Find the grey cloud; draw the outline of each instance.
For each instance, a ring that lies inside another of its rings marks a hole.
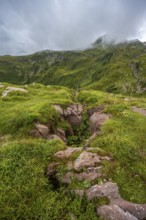
[[[140,37],[140,35],[146,36],[146,27],[144,27],[144,22],[146,22],[146,0],[66,0],[0,0],[0,54],[25,54],[34,52],[45,49],[59,50],[78,49],[85,48],[97,38],[101,35],[106,33],[111,39],[115,39],[117,41],[121,41],[130,38]]]

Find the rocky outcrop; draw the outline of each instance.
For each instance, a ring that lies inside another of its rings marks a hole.
[[[74,169],[77,171],[79,171],[86,167],[94,167],[95,165],[100,163],[101,161],[99,156],[95,153],[87,152],[88,151],[83,151],[80,155],[74,162]]]
[[[64,109],[59,105],[53,105],[55,109],[62,117],[68,121],[71,126],[75,126],[74,125],[76,126],[81,124],[82,120],[83,106],[80,104],[74,104],[70,106],[66,109]]]
[[[92,200],[96,198],[106,197],[110,200],[111,200],[115,199],[120,198],[118,187],[116,183],[108,182],[105,183],[100,185],[95,185],[86,190],[86,194],[89,200]]]
[[[36,132],[37,136],[39,136],[43,137],[47,139],[49,138],[49,128],[45,125],[38,123],[36,125],[35,123],[36,131],[38,132],[37,134]]]
[[[92,134],[100,130],[100,128],[109,118],[110,117],[106,114],[102,113],[94,112],[92,116],[90,118],[90,130]]]
[[[145,220],[146,218],[146,204],[135,204],[122,199],[119,193],[118,185],[115,183],[110,182],[106,182],[106,183],[99,185],[95,185],[86,190],[84,190],[78,191],[80,190],[75,191],[76,194],[80,196],[81,196],[84,194],[86,195],[89,200],[93,200],[97,198],[100,198],[105,197],[109,199],[109,205],[103,206],[97,208],[97,212],[102,218],[106,220],[117,219],[129,219],[133,220],[134,219]]]
[[[102,169],[100,169],[104,166],[103,159],[112,164],[112,159],[108,156],[101,156],[96,153],[93,153],[94,148],[87,148],[86,151],[82,148],[67,148],[66,150],[60,151],[54,154],[56,162],[56,158],[60,161],[57,163],[53,163],[47,166],[46,175],[51,183],[52,183],[54,187],[58,187],[59,185],[63,184],[67,185],[72,184],[72,181],[77,181],[87,183],[87,186],[83,190],[75,189],[71,191],[82,198],[84,194],[91,202],[97,201],[95,199],[106,198],[108,204],[96,208],[97,214],[99,216],[104,220],[146,220],[146,204],[135,204],[131,202],[125,200],[121,197],[117,183],[106,180],[106,176],[102,173]],[[61,175],[57,173],[58,167],[62,163],[62,159],[66,163],[68,171]],[[95,184],[99,178],[103,178],[103,184]],[[81,154],[75,159],[72,157],[75,152]]]
[[[111,204],[115,204],[120,207],[120,208],[126,212],[128,212],[140,220],[142,220],[146,219],[146,204],[136,204],[126,201],[121,198],[118,199],[112,200],[111,199]]]
[[[21,88],[11,87],[7,87],[2,93],[2,97],[6,97],[8,94],[9,93],[14,91],[18,91],[24,93],[28,93],[28,90]]]
[[[97,214],[104,220],[138,220],[137,218],[133,216],[129,213],[128,212],[124,212],[121,208],[116,205],[105,205],[97,209]]]
[[[65,132],[61,129],[58,129],[56,132],[52,133],[51,128],[50,130],[49,126],[43,124],[37,123],[36,122],[35,127],[34,129],[30,131],[30,135],[37,138],[43,138],[48,140],[55,139],[59,139],[65,142],[66,142],[66,137],[64,136]]]
[[[73,153],[78,152],[82,150],[82,148],[72,148],[70,147],[66,149],[67,150],[57,152],[56,154],[55,152],[55,157],[62,159],[68,159]]]

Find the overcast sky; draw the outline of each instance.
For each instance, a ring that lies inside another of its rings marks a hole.
[[[141,39],[142,41],[146,41],[146,0],[0,0],[0,54],[27,54],[46,49],[57,50],[79,49],[87,47],[101,35],[106,34],[111,38],[121,42],[126,39],[137,38]]]

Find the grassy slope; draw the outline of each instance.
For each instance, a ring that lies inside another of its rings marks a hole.
[[[127,43],[115,46],[109,46],[104,48],[99,46],[88,50],[82,51],[58,52],[46,51],[27,56],[16,57],[6,56],[0,57],[0,81],[12,83],[17,84],[26,84],[34,82],[38,82],[44,84],[55,84],[67,86],[75,89],[82,88],[88,88],[105,91],[117,93],[122,92],[122,93],[133,94],[141,92],[142,88],[146,88],[146,47],[142,43],[138,42],[134,42],[132,43]]]
[[[44,175],[44,169],[48,163],[54,161],[53,153],[61,149],[67,148],[61,141],[55,140],[48,141],[35,139],[30,137],[29,132],[34,126],[34,122],[48,123],[52,123],[56,126],[61,126],[59,116],[53,109],[52,104],[60,104],[63,106],[67,106],[75,101],[73,95],[73,91],[64,87],[54,86],[47,87],[39,84],[32,84],[27,87],[29,93],[25,94],[18,92],[13,92],[5,98],[0,98],[0,143],[1,163],[0,168],[2,172],[1,195],[2,197],[0,207],[1,219],[40,219],[45,220],[72,219],[73,214],[80,220],[93,219],[98,219],[95,214],[94,209],[94,205],[89,202],[85,199],[80,199],[68,194],[68,188],[62,188],[57,191],[53,191],[50,185]],[[126,96],[110,94],[98,91],[89,90],[85,90],[78,93],[76,101],[83,103],[87,109],[98,105],[105,105],[105,111],[110,115],[110,119],[102,128],[101,134],[91,144],[95,149],[105,155],[110,155],[114,160],[111,164],[106,163],[102,172],[106,174],[106,180],[111,179],[118,183],[122,196],[130,201],[141,203],[146,202],[146,162],[145,158],[146,152],[146,117],[132,111],[130,107],[135,105],[141,107],[146,108],[146,98],[130,98],[130,101],[123,100]],[[84,182],[78,187],[83,188],[91,184]],[[64,168],[61,169],[60,174],[64,174]],[[102,178],[97,180],[99,182],[105,181]],[[1,93],[6,88],[0,88]],[[73,188],[78,186],[74,182]],[[97,205],[103,201],[96,201]]]

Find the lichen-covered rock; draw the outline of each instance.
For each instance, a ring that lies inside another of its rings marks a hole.
[[[38,123],[36,124],[35,125],[35,126],[37,130],[36,134],[40,134],[40,137],[43,137],[47,139],[49,135],[49,128],[45,125]]]
[[[86,194],[89,200],[92,200],[96,198],[107,197],[109,200],[114,199],[120,198],[119,191],[118,187],[116,183],[108,182],[105,183],[100,185],[95,185],[86,190]]]
[[[94,153],[83,151],[80,155],[74,162],[74,168],[77,172],[78,171],[84,168],[88,167],[92,167],[101,162],[99,156],[95,153]]]
[[[100,177],[101,177],[101,173],[99,173],[94,170],[90,172],[84,172],[75,174],[75,177],[79,180],[83,180],[92,181]]]
[[[78,152],[82,150],[82,148],[72,148],[70,147],[66,149],[67,150],[57,152],[56,154],[55,152],[55,157],[62,159],[68,159],[74,152]]]
[[[97,214],[104,220],[139,220],[134,216],[132,216],[129,212],[125,212],[120,208],[116,205],[105,205],[103,206],[102,206],[98,208],[97,209]]]
[[[110,118],[109,117],[107,114],[102,113],[94,112],[92,116],[90,118],[90,129],[91,133],[93,133],[99,130],[100,128],[105,122],[106,121]]]
[[[135,204],[122,199],[123,198],[119,198],[121,199],[111,200],[111,204],[115,204],[125,211],[126,213],[126,211],[130,213],[136,217],[140,220],[142,220],[146,219],[146,204]]]

